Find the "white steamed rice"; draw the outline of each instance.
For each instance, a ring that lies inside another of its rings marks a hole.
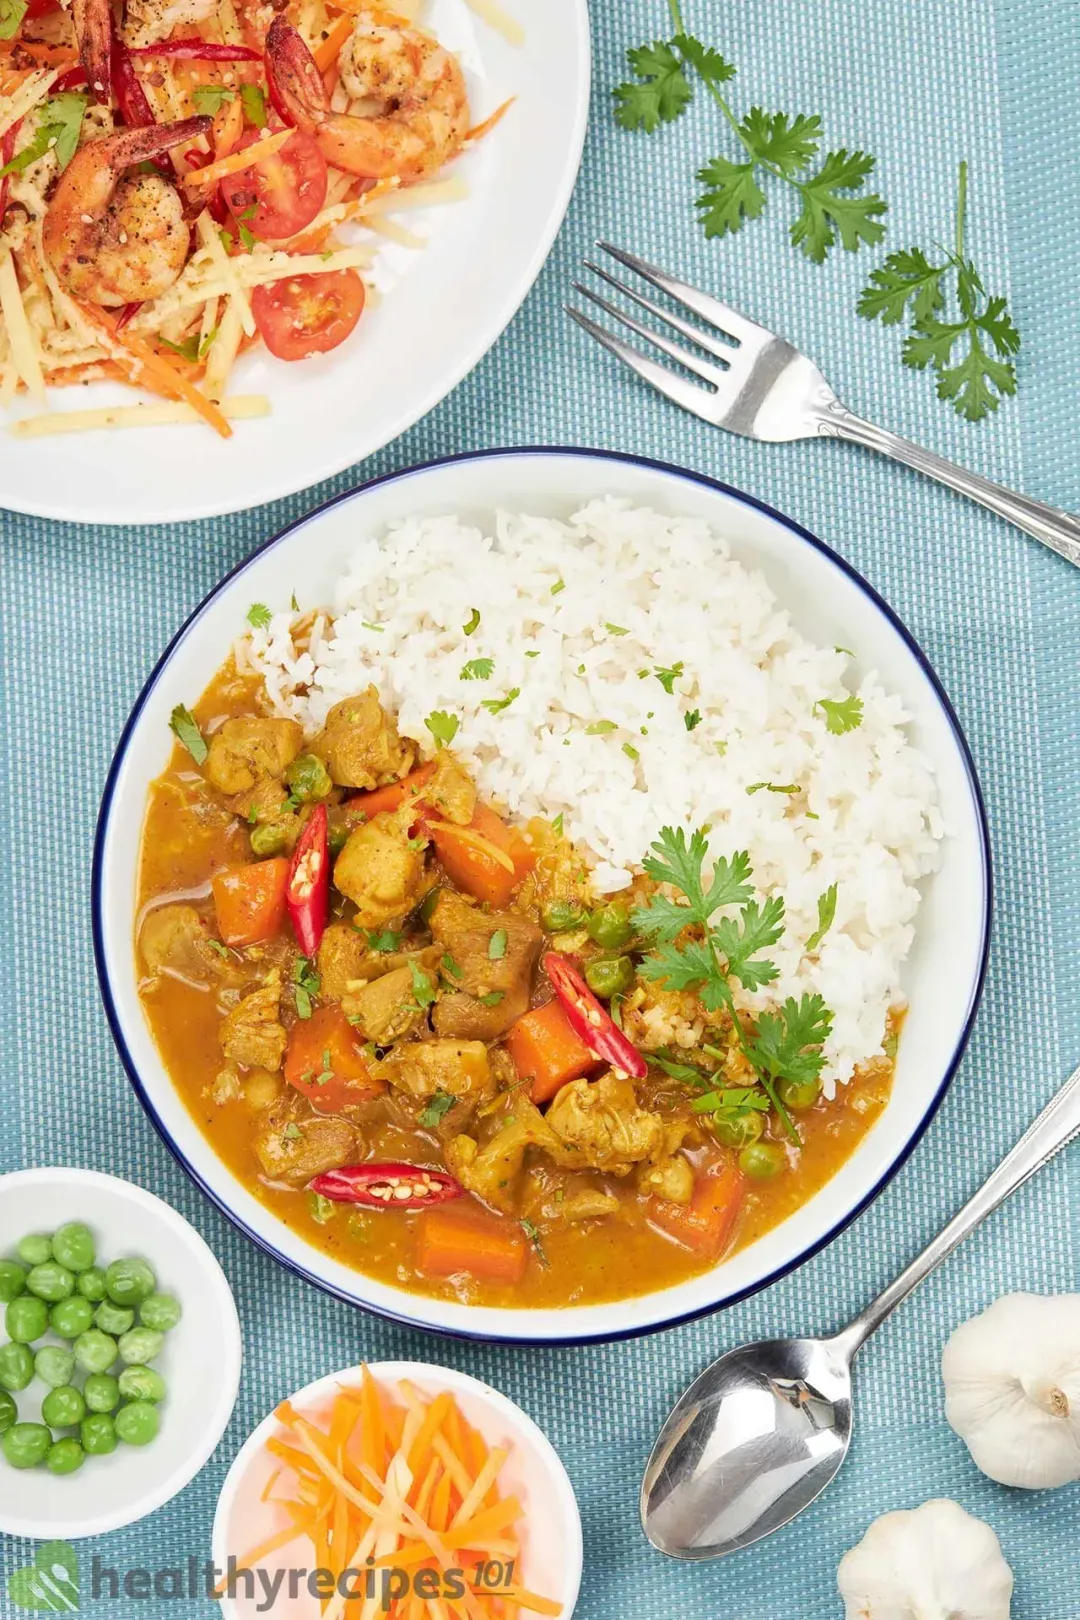
[[[610,499],[591,503],[567,523],[501,512],[487,533],[451,517],[397,522],[377,541],[360,543],[334,595],[332,628],[318,619],[309,649],[299,655],[292,641],[293,613],[279,612],[244,644],[277,712],[295,717],[313,734],[333,704],[374,682],[403,734],[432,750],[425,717],[440,709],[461,721],[452,747],[491,798],[519,817],[564,815],[565,830],[592,857],[594,886],[603,893],[624,888],[662,826],[708,827],[714,854],[748,849],[758,890],[786,899],[786,933],[770,953],[781,974],[748,1008],[818,990],[835,1015],[824,1076],[828,1090],[881,1050],[887,1012],[903,1000],[900,971],[914,935],[918,880],[936,868],[942,830],[931,765],[904,737],[904,705],[871,672],[854,688],[846,652],[814,646],[798,633],[762,577],[731,558],[723,540],[701,521],[665,516]],[[815,703],[856,692],[864,707],[860,725],[840,736],[830,734]],[[838,891],[835,922],[812,957],[802,951],[818,922],[817,899],[834,883]],[[481,657],[494,661],[489,680],[462,680],[462,666]],[[680,666],[670,695],[653,672]],[[481,704],[519,692],[507,708],[493,714]],[[799,786],[797,795],[750,788],[760,783]],[[481,619],[472,636],[462,630],[476,609]]]

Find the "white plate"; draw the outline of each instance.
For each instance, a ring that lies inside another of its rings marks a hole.
[[[488,1447],[506,1446],[511,1452],[500,1478],[500,1494],[517,1497],[522,1504],[525,1533],[515,1584],[564,1604],[560,1620],[571,1620],[578,1596],[583,1565],[581,1520],[573,1490],[562,1462],[541,1430],[520,1408],[496,1390],[470,1376],[454,1370],[413,1362],[371,1363],[371,1374],[384,1385],[407,1379],[428,1399],[447,1389],[454,1395],[468,1424],[479,1431]],[[262,1495],[277,1465],[264,1442],[282,1427],[272,1414],[255,1429],[237,1455],[222,1488],[214,1520],[212,1544],[214,1567],[225,1572],[230,1556],[236,1558],[289,1523]],[[321,1378],[288,1398],[296,1410],[319,1421],[322,1410],[339,1390],[358,1384],[356,1367]],[[321,1606],[304,1586],[290,1599],[287,1576],[273,1610],[274,1620],[318,1620]],[[265,1611],[265,1588],[255,1588],[248,1596],[238,1580],[235,1593],[219,1600],[225,1620],[254,1620]],[[271,1581],[278,1570],[288,1571],[311,1563],[310,1543],[303,1537],[259,1563]]]
[[[201,425],[81,433],[26,441],[11,439],[0,420],[0,506],[78,523],[142,523],[186,521],[254,507],[317,483],[360,461],[403,432],[446,396],[491,347],[532,287],[563,219],[579,168],[588,112],[590,73],[589,27],[585,0],[503,0],[526,27],[525,45],[515,48],[459,0],[427,0],[418,18],[462,56],[475,117],[483,118],[510,96],[517,98],[495,132],[449,171],[465,178],[471,195],[461,202],[396,217],[430,242],[418,252],[386,244],[375,281],[384,296],[340,350],[302,363],[285,364],[257,349],[236,366],[229,392],[269,394],[274,412],[266,419],[237,423],[228,442]],[[139,396],[120,385],[53,390],[49,401],[58,411],[137,402]],[[16,414],[38,414],[23,396]]]
[[[730,1303],[768,1284],[817,1251],[873,1199],[912,1150],[936,1109],[966,1043],[982,984],[989,933],[989,855],[984,817],[972,763],[948,701],[920,651],[884,603],[852,569],[811,535],[762,504],[703,477],[641,460],[598,452],[506,451],[458,458],[374,482],[302,520],[258,552],[223,582],[179,633],[148,682],[119,745],[106,790],[98,832],[92,902],[99,975],[115,1038],[137,1090],[166,1141],[199,1184],[244,1230],[279,1260],[338,1295],[407,1322],[482,1339],[541,1341],[605,1338],[642,1332]],[[202,691],[239,630],[251,601],[285,605],[297,580],[304,580],[304,605],[330,601],[334,582],[357,544],[396,517],[454,512],[483,524],[498,507],[566,518],[588,499],[610,493],[706,520],[727,537],[737,558],[760,567],[801,630],[817,644],[851,647],[859,674],[874,667],[913,718],[908,732],[935,765],[942,811],[951,832],[918,916],[916,945],[903,973],[910,1004],[891,1101],[879,1122],[836,1176],[795,1215],[706,1275],[636,1300],[563,1310],[519,1311],[475,1308],[428,1299],[365,1277],[307,1245],[236,1180],[205,1139],[164,1070],[138,1000],[132,938],[139,842],[149,782],[164,768],[170,752],[169,713]]]
[[[169,1206],[140,1187],[111,1176],[76,1168],[43,1168],[0,1176],[0,1255],[12,1256],[19,1239],[31,1232],[50,1233],[66,1221],[82,1221],[93,1231],[100,1260],[141,1255],[154,1267],[160,1289],[176,1296],[184,1312],[155,1363],[168,1384],[159,1436],[147,1447],[120,1446],[109,1456],[90,1456],[75,1474],[56,1477],[42,1468],[16,1472],[0,1458],[0,1529],[8,1535],[47,1540],[100,1535],[138,1521],[169,1501],[199,1472],[221,1439],[235,1404],[242,1361],[240,1326],[231,1291],[219,1264],[199,1234]],[[15,1397],[21,1420],[40,1421],[40,1402],[47,1389],[37,1378]]]

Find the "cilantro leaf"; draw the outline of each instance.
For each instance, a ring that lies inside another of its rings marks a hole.
[[[771,164],[786,178],[791,178],[817,155],[822,135],[821,121],[817,115],[808,116],[800,114],[791,119],[783,112],[767,114],[759,107],[754,106],[739,125],[745,143],[758,160]]]
[[[494,669],[494,660],[490,658],[480,658],[468,661],[460,670],[460,679],[467,681],[474,680],[485,680],[490,678]]]
[[[247,121],[257,128],[264,128],[268,122],[268,118],[265,93],[259,85],[245,84],[240,87],[240,94],[243,111]]]
[[[490,938],[488,948],[488,957],[492,960],[499,960],[505,957],[508,943],[507,929],[499,928]]]
[[[208,746],[193,715],[182,703],[173,708],[170,718],[169,725],[177,739],[188,752],[198,765],[202,765],[208,757]]]
[[[425,718],[425,725],[435,739],[437,750],[450,744],[456,735],[460,725],[459,718],[444,711],[434,711]]]
[[[507,709],[520,694],[520,688],[514,686],[503,699],[492,699],[482,700],[481,706],[493,715],[500,713]]]
[[[860,295],[856,311],[866,319],[880,318],[884,325],[898,325],[910,308],[917,321],[936,315],[943,303],[941,284],[950,267],[930,264],[921,249],[914,248],[890,253],[882,266],[871,274],[869,282]]]
[[[435,1092],[418,1116],[418,1123],[422,1126],[429,1129],[436,1128],[448,1112],[455,1106],[456,1098],[440,1089]]]
[[[792,244],[800,247],[816,264],[824,261],[838,234],[843,247],[850,251],[857,250],[861,243],[874,244],[882,239],[885,229],[879,218],[888,209],[885,201],[875,193],[863,191],[853,196],[869,177],[874,167],[874,158],[864,152],[840,150],[827,154],[817,175],[799,183],[804,208],[789,230]]]
[[[25,170],[52,149],[61,170],[70,162],[77,148],[83,119],[88,102],[88,95],[79,93],[65,92],[47,99],[40,110],[34,138],[0,170],[0,177]]]
[[[0,39],[12,39],[17,33],[22,23],[28,8],[28,0],[0,0]]]
[[[737,71],[717,50],[705,46],[694,37],[682,33],[674,37],[672,43],[687,64],[691,66],[708,85],[717,86],[734,78]]]
[[[957,412],[970,421],[977,422],[998,408],[1001,398],[1013,395],[1017,391],[1015,369],[1010,363],[997,360],[986,351],[980,341],[977,328],[969,328],[970,340],[967,352],[955,366],[940,368],[937,381],[937,397],[952,402]]]
[[[728,974],[749,990],[756,990],[778,977],[776,965],[757,954],[778,941],[783,932],[785,905],[782,897],[773,895],[760,904],[753,899],[743,907],[740,918],[722,917],[714,924],[713,935],[716,946],[726,958]]]
[[[250,607],[246,616],[247,621],[253,628],[262,629],[268,626],[272,618],[271,610],[263,603],[254,603]]]
[[[380,930],[364,930],[367,943],[370,950],[382,954],[395,952],[399,950],[404,936],[399,932],[388,928],[384,928]]]
[[[861,723],[863,716],[863,704],[861,698],[850,695],[842,700],[820,699],[815,707],[821,710],[828,732],[834,735],[842,735],[858,727]]]
[[[684,673],[684,664],[680,661],[668,668],[658,666],[654,667],[653,673],[660,682],[666,693],[673,695],[674,681]]]
[[[835,917],[838,889],[834,882],[817,900],[818,926],[806,941],[804,951],[809,953],[818,947],[833,923]]]
[[[617,86],[614,91],[616,121],[627,130],[643,129],[651,134],[663,123],[672,122],[684,112],[692,97],[693,92],[684,72],[681,58],[671,44],[658,40],[650,45],[632,48],[627,53],[628,62],[637,79]]]
[[[705,234],[710,239],[734,233],[741,229],[746,220],[758,218],[766,206],[766,197],[755,177],[756,164],[753,160],[740,164],[721,156],[717,156],[697,172],[697,178],[706,188],[695,202]]]
[[[757,1016],[757,1033],[748,1043],[748,1054],[759,1069],[773,1079],[785,1079],[801,1084],[817,1079],[824,1064],[822,1048],[832,1029],[832,1015],[820,995],[803,995],[800,1001],[788,998],[778,1012],[764,1012]]]
[[[301,955],[294,960],[293,973],[294,1002],[298,1016],[304,1021],[312,1016],[312,1001],[319,993],[321,986],[321,978],[317,970],[313,959]],[[329,1067],[328,1063],[324,1060],[324,1068]]]
[[[236,92],[232,89],[219,83],[196,86],[192,93],[192,100],[196,113],[206,116],[213,116],[225,105],[234,101]]]
[[[414,1000],[417,1006],[423,1009],[435,1002],[437,998],[437,991],[430,977],[417,963],[414,959],[410,959],[409,964]]]

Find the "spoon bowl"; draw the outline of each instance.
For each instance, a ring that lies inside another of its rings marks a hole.
[[[800,1338],[766,1341],[733,1350],[706,1369],[680,1399],[661,1430],[646,1469],[641,1496],[641,1520],[650,1544],[670,1557],[693,1561],[713,1559],[744,1548],[788,1523],[823,1491],[841,1466],[850,1444],[852,1420],[851,1357],[840,1341]]]

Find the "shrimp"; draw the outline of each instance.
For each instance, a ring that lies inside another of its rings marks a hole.
[[[110,99],[111,77],[112,20],[110,0],[70,0],[73,29],[81,63],[86,73],[88,83],[97,101],[107,105]]]
[[[360,19],[341,51],[338,64],[343,86],[353,98],[366,100],[379,109],[368,116],[333,112],[319,69],[298,32],[279,17],[270,28],[266,48],[273,91],[280,109],[304,132],[313,136],[329,163],[345,172],[372,179],[396,177],[412,182],[439,169],[461,146],[469,126],[469,101],[463,75],[456,57],[428,35],[403,24]]]
[[[89,142],[78,150],[59,179],[43,219],[42,240],[45,256],[63,286],[73,297],[106,307],[154,300],[178,279],[190,251],[190,234],[177,190],[161,173],[125,174],[126,170],[208,132],[213,120],[204,115],[162,125],[130,129]]]
[[[126,0],[122,37],[129,47],[145,47],[166,40],[179,28],[193,26],[206,21],[217,13],[217,0]]]

